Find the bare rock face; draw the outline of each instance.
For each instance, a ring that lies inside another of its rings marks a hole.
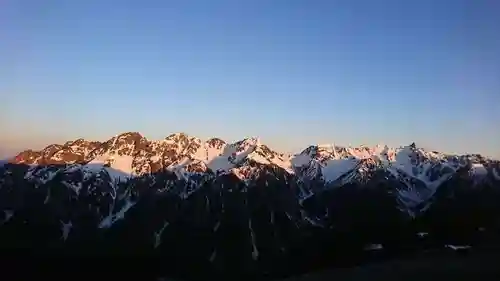
[[[34,151],[30,149],[31,150],[26,150],[20,153],[8,162],[19,164],[37,164],[41,162],[42,152],[40,151]]]
[[[226,144],[226,142],[219,138],[212,138],[208,140],[207,141],[207,145],[211,148],[219,149],[219,150],[223,148]]]
[[[100,142],[87,141],[83,139],[78,139],[74,141],[69,141],[62,145],[60,144],[53,144],[46,147],[40,151],[27,150],[20,153],[8,162],[19,164],[37,164],[44,165],[55,164],[78,163],[89,161],[90,153],[101,146]]]

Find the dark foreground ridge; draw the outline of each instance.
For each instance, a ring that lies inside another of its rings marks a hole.
[[[333,269],[304,275],[283,280],[281,281],[324,281],[328,280],[347,281],[363,281],[367,280],[374,281],[407,280],[405,281],[438,280],[480,280],[489,281],[498,280],[500,273],[500,269],[498,265],[499,254],[483,253],[471,253],[467,255],[428,255],[392,261],[373,263],[369,265],[360,266],[349,268]]]
[[[6,164],[0,172],[0,207],[4,215],[0,227],[0,247],[5,255],[28,254],[33,257],[92,257],[95,262],[91,270],[114,271],[125,275],[148,271],[148,277],[166,276],[184,280],[213,280],[217,278],[260,279],[278,279],[331,267],[344,267],[387,259],[403,258],[428,250],[437,249],[457,252],[456,246],[469,246],[473,249],[493,251],[500,240],[500,210],[498,186],[485,185],[472,188],[453,181],[442,187],[429,208],[418,216],[412,217],[400,211],[396,200],[387,190],[391,190],[390,182],[382,181],[323,190],[301,202],[296,199],[297,186],[295,182],[278,173],[263,173],[251,183],[244,182],[232,173],[190,181],[180,179],[172,172],[164,171],[123,181],[112,181],[109,176],[113,171],[106,170],[89,176],[84,172],[55,165],[34,167],[16,164]],[[144,259],[134,266],[128,266],[128,262],[117,262],[123,257]],[[54,174],[50,181],[42,181],[49,171],[66,171]],[[34,170],[44,172],[33,179]]]
[[[472,250],[465,253],[456,253],[444,252],[422,253],[390,260],[373,260],[362,265],[325,269],[291,277],[273,279],[268,276],[251,278],[247,276],[242,280],[304,281],[324,281],[328,280],[349,281],[362,281],[369,280],[377,281],[406,280],[410,281],[433,280],[497,280],[500,275],[498,264],[499,253],[492,251],[480,251]],[[45,255],[44,257],[15,256],[5,257],[5,261],[2,266],[3,280],[39,280],[43,278],[50,278],[50,280],[67,280],[70,275],[72,280],[106,279],[113,280],[124,280],[181,281],[190,279],[172,278],[170,274],[159,274],[151,270],[156,266],[166,265],[164,261],[140,257],[127,259],[118,257],[108,258],[93,256],[82,257],[66,256],[63,260],[62,256]],[[221,280],[212,275],[204,279]]]

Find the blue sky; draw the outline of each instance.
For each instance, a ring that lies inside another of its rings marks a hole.
[[[138,131],[151,138],[162,138],[173,132],[183,131],[202,138],[217,136],[230,140],[259,135],[264,142],[279,150],[295,150],[311,143],[335,142],[341,145],[377,144],[404,145],[414,141],[421,146],[448,152],[477,152],[500,157],[500,19],[500,2],[479,0],[359,1],[264,0],[190,1],[113,0],[57,1],[20,0],[3,2],[0,11],[0,121],[0,145],[6,150],[29,146],[37,147],[80,137],[104,140],[119,132]]]

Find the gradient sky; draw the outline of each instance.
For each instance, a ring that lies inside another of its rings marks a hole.
[[[30,146],[38,148],[52,142],[62,142],[80,137],[103,140],[123,131],[138,131],[150,138],[162,138],[173,132],[181,131],[203,138],[218,136],[230,141],[256,135],[277,150],[292,151],[312,143],[334,142],[340,145],[378,144],[405,145],[414,141],[420,146],[447,152],[478,152],[500,158],[500,2],[493,0],[376,0],[315,1],[311,0],[184,0],[180,1],[122,0],[5,0],[0,5],[0,152]]]

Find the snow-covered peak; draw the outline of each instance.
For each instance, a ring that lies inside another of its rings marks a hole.
[[[300,154],[302,155],[306,155],[321,162],[322,162],[329,159],[336,158],[336,147],[333,145],[324,144],[320,145],[312,145],[303,150]]]
[[[147,140],[140,134],[136,132],[126,132],[128,133],[123,133],[111,138],[100,146],[100,147],[91,152],[91,157],[95,158],[104,155],[124,155],[133,156],[133,155],[139,147],[141,143],[145,143]]]
[[[252,137],[250,138],[246,138],[242,140],[236,142],[230,145],[236,148],[236,150],[241,151],[252,149],[260,145],[260,139],[256,137]]]
[[[458,163],[452,161],[448,161],[446,155],[434,152],[429,152],[417,147],[413,144],[411,145],[392,150],[389,150],[385,156],[387,161],[386,163],[389,167],[389,171],[394,173],[395,171],[402,172],[406,175],[422,181],[427,185],[440,179],[445,174],[453,173],[459,167]]]
[[[254,166],[250,171],[250,167],[253,163],[263,165],[274,165],[283,169],[290,173],[294,173],[291,168],[290,159],[283,154],[278,153],[272,150],[267,146],[261,143],[259,138],[254,137],[244,139],[231,144],[227,144],[220,155],[207,163],[210,169],[215,172],[232,172],[239,177],[252,177],[254,172],[259,172]]]
[[[471,166],[470,175],[476,177],[494,176],[499,174],[500,169],[493,164],[487,164],[491,161],[479,155],[449,155],[420,148],[414,143],[402,147],[392,148],[385,145],[349,147],[338,146],[334,144],[311,145],[298,154],[288,155],[274,151],[267,146],[257,137],[249,137],[229,144],[218,138],[211,138],[205,141],[182,133],[171,134],[162,140],[148,140],[137,132],[127,132],[115,136],[102,143],[79,139],[67,142],[63,145],[53,144],[40,151],[24,151],[16,157],[14,163],[37,164],[77,164],[92,165],[91,171],[108,168],[133,176],[153,173],[164,169],[189,172],[193,171],[232,172],[236,173],[238,169],[242,170],[254,163],[279,167],[291,174],[295,174],[301,179],[321,178],[326,182],[332,182],[342,179],[342,183],[349,179],[359,179],[367,177],[376,169],[384,169],[394,177],[400,180],[410,187],[417,183],[434,189],[460,167]]]
[[[378,158],[384,148],[380,146],[374,148],[370,148],[365,146],[355,147],[346,147],[336,146],[332,144],[323,144],[319,145],[311,145],[299,154],[292,157],[291,161],[296,172],[300,174],[307,173],[309,178],[321,178],[326,182],[334,182],[342,177],[345,178],[346,174],[361,169],[356,167],[365,159]],[[357,176],[353,175],[347,178],[360,178]],[[367,165],[367,167],[371,167],[371,165]]]

